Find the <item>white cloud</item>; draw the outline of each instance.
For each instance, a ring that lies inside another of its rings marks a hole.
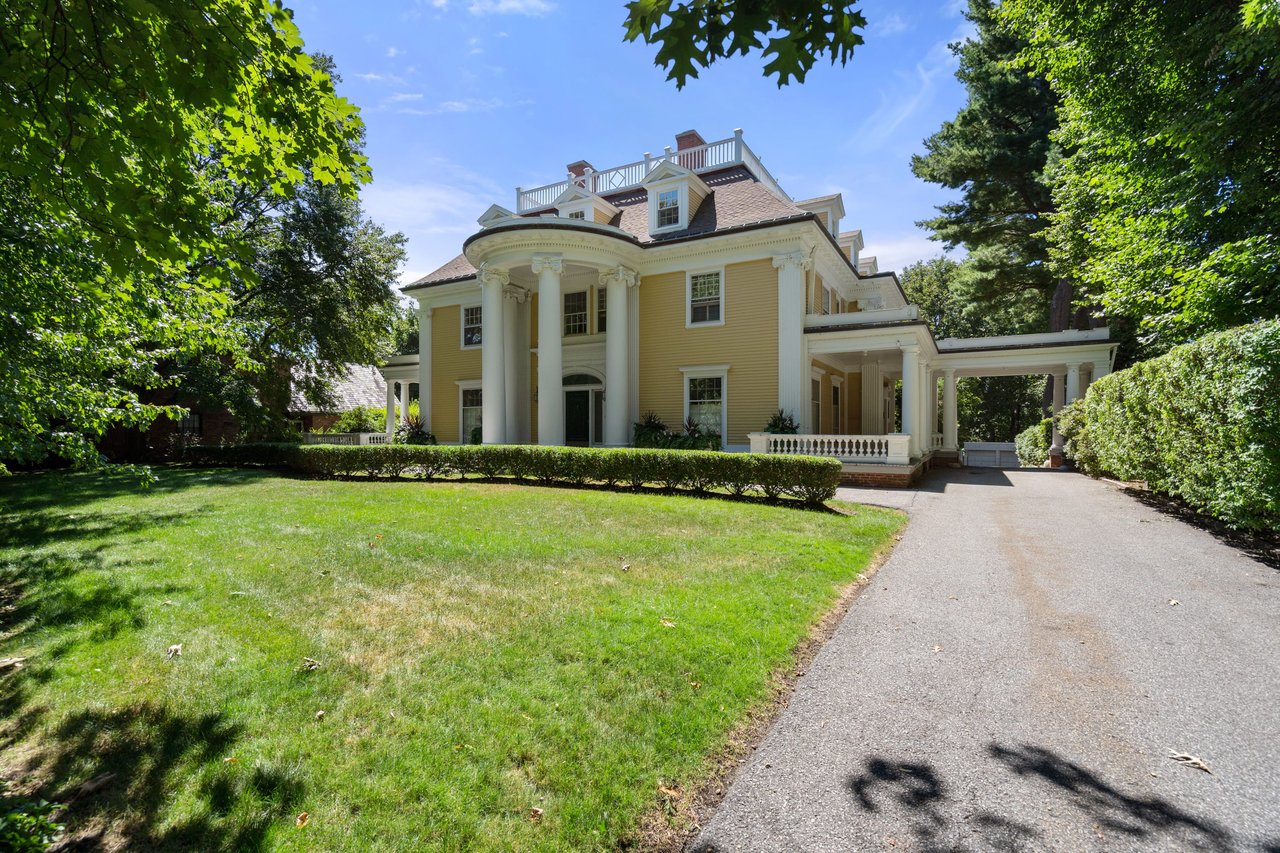
[[[511,190],[503,190],[487,178],[468,171],[446,160],[438,159],[425,164],[424,174],[432,176],[429,181],[398,183],[376,181],[361,190],[363,206],[370,217],[390,231],[400,231],[409,238],[407,264],[400,276],[401,283],[406,284],[439,267],[459,253],[464,239],[479,229],[475,219],[494,202],[511,206]]]
[[[392,103],[413,102],[419,101],[423,99],[424,95],[420,93],[395,93],[387,100]]]
[[[870,239],[860,254],[862,257],[873,256],[877,259],[878,268],[883,272],[895,271],[900,274],[905,267],[918,261],[939,256],[945,252],[943,244],[933,241],[919,231],[913,231],[891,236],[886,239]],[[958,260],[964,256],[963,250],[955,250],[947,255]]]
[[[496,14],[515,14],[537,16],[548,14],[556,8],[556,4],[548,0],[472,0],[468,6],[468,11],[475,15]]]
[[[527,100],[510,102],[500,99],[487,99],[466,98],[462,99],[443,101],[433,107],[406,107],[399,110],[402,114],[417,115],[429,115],[491,112],[513,106],[523,105],[531,102]]]
[[[912,29],[912,23],[901,15],[895,12],[871,21],[871,25],[868,29],[869,35],[879,37],[886,37],[902,33]]]
[[[386,83],[392,85],[403,85],[405,82],[403,78],[393,74],[384,74],[373,72],[367,72],[354,74],[356,78],[373,83]]]
[[[399,49],[393,46],[394,47],[388,47],[386,52],[386,56],[390,58],[394,58],[402,52]]]

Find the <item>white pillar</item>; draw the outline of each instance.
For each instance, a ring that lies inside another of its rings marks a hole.
[[[926,369],[926,403],[928,416],[926,432],[929,450],[933,450],[933,435],[939,431],[938,420],[938,401],[937,374],[931,369]]]
[[[482,264],[477,276],[483,289],[482,316],[482,439],[484,444],[503,444],[506,440],[506,379],[504,289],[508,282],[506,271],[490,268]]]
[[[1053,420],[1050,453],[1050,457],[1062,457],[1064,440],[1058,428],[1057,415],[1064,405],[1065,395],[1066,374],[1052,374],[1052,383],[1051,414]]]
[[[388,436],[394,435],[395,427],[396,382],[389,378],[386,381],[386,407],[384,425],[385,431]]]
[[[1092,374],[1091,381],[1095,381],[1107,375],[1111,372],[1109,359],[1097,359],[1092,362]]]
[[[801,423],[808,421],[809,395],[810,384],[804,349],[805,287],[806,271],[811,265],[811,259],[798,251],[772,257],[773,266],[778,269],[778,406]]]
[[[958,451],[958,418],[955,369],[944,369],[943,374],[943,450]]]
[[[522,413],[520,395],[521,386],[520,377],[521,363],[517,330],[521,314],[518,307],[526,298],[527,292],[518,286],[508,285],[504,288],[503,308],[504,358],[504,382],[505,442],[517,444],[520,440]]]
[[[1070,404],[1080,397],[1080,364],[1068,364],[1067,369],[1065,393],[1065,403]]]
[[[419,331],[419,392],[420,418],[426,429],[434,434],[431,405],[432,399],[432,323],[433,309],[420,298],[418,311]]]
[[[399,381],[400,391],[400,412],[399,423],[403,425],[407,424],[409,411],[410,395],[410,382],[404,380]]]
[[[564,445],[564,402],[563,398],[561,276],[563,263],[561,256],[535,255],[532,260],[532,270],[538,277],[538,442],[543,445]]]
[[[629,444],[630,365],[628,359],[630,349],[628,337],[630,332],[628,288],[637,282],[637,273],[622,266],[600,273],[599,283],[607,289],[607,321],[605,365],[604,439],[606,446],[624,446]]]
[[[919,346],[915,344],[901,345],[902,359],[902,392],[901,415],[901,431],[909,435],[911,439],[909,443],[910,455],[915,458],[920,452],[918,433],[918,415],[917,386],[919,382]]]

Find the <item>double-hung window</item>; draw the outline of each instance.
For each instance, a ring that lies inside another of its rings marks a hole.
[[[820,433],[821,429],[820,425],[821,399],[821,380],[816,378],[811,380],[811,430],[815,433]]]
[[[178,430],[181,434],[198,436],[202,434],[202,414],[198,412],[188,411],[180,419]]]
[[[827,287],[823,286],[822,291],[822,314],[827,315],[831,314],[831,291]]]
[[[656,220],[658,228],[670,227],[680,224],[680,214],[679,189],[672,189],[658,193]]]
[[[482,306],[477,306],[463,307],[462,347],[476,347],[482,345]]]
[[[688,416],[703,432],[723,435],[724,393],[724,378],[720,376],[707,376],[687,378]]]
[[[605,333],[607,329],[607,290],[603,287],[596,290],[596,302],[597,310],[596,333]]]
[[[588,295],[586,291],[564,293],[563,335],[567,336],[588,334]]]
[[[463,388],[461,392],[461,423],[462,433],[460,437],[461,443],[475,443],[475,431],[482,428],[482,388]]]
[[[723,293],[721,272],[691,273],[689,280],[689,304],[688,325],[720,323],[723,319]]]

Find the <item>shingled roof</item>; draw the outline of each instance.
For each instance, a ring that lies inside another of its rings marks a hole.
[[[814,215],[780,197],[757,180],[747,168],[738,166],[729,169],[700,176],[712,191],[699,206],[688,228],[676,231],[668,231],[656,236],[650,234],[646,190],[638,189],[603,197],[622,210],[609,224],[633,235],[642,245],[651,245],[674,240],[705,236],[748,225]],[[475,275],[476,269],[463,255],[459,255],[441,267],[412,283],[409,287],[431,286],[464,279]],[[548,212],[544,210],[528,215],[535,218]]]
[[[385,404],[386,383],[380,371],[372,365],[354,364],[346,364],[346,373],[336,379],[332,388],[336,403],[332,408],[322,410],[306,400],[296,387],[296,383],[291,395],[290,411],[296,413],[343,412],[350,411],[358,407],[384,408]],[[295,376],[299,375],[299,368],[295,368]]]

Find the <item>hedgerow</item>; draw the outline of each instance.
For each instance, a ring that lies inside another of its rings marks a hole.
[[[1059,429],[1067,440],[1066,452],[1079,468],[1092,475],[1110,475],[1125,480],[1144,480],[1152,490],[1179,497],[1191,506],[1238,528],[1280,530],[1280,321],[1269,321],[1216,333],[1094,382],[1085,396],[1060,412]]]
[[[1015,437],[1015,448],[1020,464],[1025,467],[1042,467],[1047,460],[1052,443],[1052,430],[1053,422],[1052,418],[1046,418],[1024,430]]]
[[[290,470],[314,478],[347,478],[358,474],[386,478],[510,478],[515,481],[578,485],[590,483],[635,489],[655,485],[666,489],[699,493],[722,489],[738,496],[760,492],[769,498],[791,497],[813,505],[833,498],[839,482],[842,465],[833,458],[657,449],[548,447],[517,445],[466,445],[462,446],[394,445],[352,446],[340,445],[244,444],[189,448],[187,461],[199,465],[263,466]]]

